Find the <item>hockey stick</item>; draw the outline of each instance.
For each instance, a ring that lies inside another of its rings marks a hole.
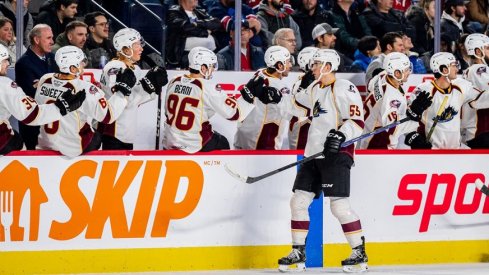
[[[277,169],[256,177],[244,176],[239,173],[228,164],[226,163],[224,166],[226,172],[235,178],[243,182],[250,184],[271,176],[295,166],[300,164],[305,163],[318,157],[324,154],[321,151],[310,156],[304,158],[300,160]],[[389,129],[397,126],[409,120],[410,120],[407,116],[399,121],[397,121],[368,133],[362,135],[344,142],[340,147],[346,147],[356,142],[366,138],[385,131]]]
[[[480,191],[487,196],[489,196],[489,188],[486,186],[484,184],[480,179],[477,179],[475,182],[476,186],[479,190]]]
[[[161,91],[158,95],[157,112],[156,132],[155,145],[155,150],[159,150],[160,139],[160,135],[161,117]]]
[[[430,129],[427,136],[426,137],[426,141],[430,142],[431,137],[438,122],[444,110],[446,104],[448,100],[448,96],[445,96],[438,110],[435,118],[433,124]]]

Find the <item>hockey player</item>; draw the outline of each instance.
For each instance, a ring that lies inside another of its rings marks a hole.
[[[418,132],[412,132],[406,135],[405,144],[414,148],[420,145],[425,148],[427,142],[431,143],[433,148],[438,149],[455,149],[464,148],[461,143],[461,109],[463,104],[468,103],[474,109],[489,108],[489,93],[482,93],[473,87],[471,83],[461,78],[457,78],[457,73],[459,69],[458,62],[453,54],[445,52],[440,52],[433,55],[430,60],[430,67],[434,74],[435,80],[431,81],[427,81],[417,86],[415,91],[426,91],[433,97],[433,104],[422,114],[421,121],[421,126]],[[431,131],[432,137],[427,138]],[[436,115],[441,112],[440,116]]]
[[[473,84],[474,87],[485,93],[489,93],[489,68],[487,65],[489,61],[489,37],[485,35],[477,33],[469,35],[465,41],[465,48],[470,58],[470,67],[464,71],[464,78]],[[466,143],[469,147],[474,149],[479,148],[489,148],[489,110],[485,109],[474,110],[469,104],[464,104],[462,108],[462,119],[461,123],[462,131],[462,142]]]
[[[386,55],[383,65],[384,73],[376,75],[369,83],[370,90],[364,104],[365,118],[365,133],[371,132],[378,128],[391,124],[402,119],[407,115],[411,120],[369,138],[363,139],[359,144],[359,149],[394,149],[398,148],[398,141],[401,136],[417,129],[420,116],[423,112],[432,103],[427,92],[418,95],[411,105],[408,112],[406,96],[402,86],[407,80],[412,71],[412,65],[409,59],[404,53],[393,52]]]
[[[308,208],[312,201],[323,193],[325,197],[330,197],[331,209],[334,216],[339,220],[348,242],[353,249],[350,257],[342,261],[343,271],[348,272],[363,271],[367,270],[367,256],[365,252],[365,242],[359,217],[351,208],[348,198],[350,194],[350,169],[353,163],[354,144],[342,149],[341,145],[344,141],[361,135],[364,126],[362,101],[359,91],[350,81],[336,78],[335,74],[340,63],[340,58],[336,51],[329,49],[319,49],[313,57],[313,72],[317,82],[307,88],[307,91],[295,95],[296,101],[300,104],[314,110],[314,115],[309,130],[304,157],[323,151],[324,155],[301,165],[297,174],[293,188],[293,194],[290,203],[291,210],[292,248],[290,254],[278,260],[280,271],[287,271],[290,265],[297,264],[299,269],[305,269],[305,262],[306,258],[305,243],[308,232],[310,219],[308,212]]]
[[[279,92],[278,97],[267,99],[266,97],[254,101],[255,107],[245,120],[238,124],[238,128],[235,137],[234,146],[238,149],[278,150],[282,148],[282,136],[288,124],[288,112],[289,104],[278,104],[281,100],[281,96],[291,97],[291,93],[289,89],[282,79],[288,75],[292,67],[291,60],[291,54],[287,49],[281,46],[270,46],[265,53],[265,61],[267,68],[258,70],[254,75],[264,78],[267,86],[273,88]],[[283,101],[288,103],[288,100]]]
[[[125,28],[118,31],[113,38],[113,44],[117,52],[117,58],[106,64],[103,70],[101,78],[101,83],[107,99],[113,95],[112,88],[116,83],[116,76],[118,72],[127,68],[133,71],[138,81],[136,85],[132,88],[132,92],[128,99],[128,103],[125,109],[116,121],[110,124],[99,124],[99,131],[102,132],[102,150],[132,150],[136,135],[138,113],[137,108],[142,104],[155,99],[162,92],[162,87],[168,83],[167,73],[165,69],[157,66],[151,69],[145,74],[136,63],[140,60],[144,45],[144,41],[139,32],[131,28]]]
[[[217,67],[217,57],[213,52],[203,47],[194,47],[188,55],[189,63],[189,74],[178,75],[169,82],[165,99],[165,112],[166,120],[163,141],[163,149],[179,149],[188,153],[203,152],[221,149],[230,149],[228,139],[212,129],[209,119],[216,113],[227,119],[232,121],[244,119],[254,107],[250,102],[264,90],[260,87],[251,87],[254,82],[253,78],[248,84],[249,88],[243,89],[242,96],[237,100],[215,89],[215,84],[209,81]],[[263,85],[262,81],[258,84]]]
[[[84,69],[86,58],[82,50],[73,46],[66,46],[61,48],[56,52],[55,59],[61,73],[52,73],[44,75],[40,80],[36,93],[36,101],[44,103],[52,102],[61,94],[69,92],[77,93],[86,91],[86,99],[78,110],[69,114],[50,124],[41,126],[38,146],[45,149],[55,150],[69,157],[73,157],[99,148],[101,141],[99,133],[92,130],[92,120],[108,123],[114,122],[127,105],[127,98],[131,93],[131,89],[136,81],[134,74],[130,69],[118,73],[116,84],[112,88],[115,94],[109,99],[105,99],[103,91],[94,85],[79,78]]]
[[[307,139],[307,135],[310,125],[312,113],[307,109],[303,109],[303,113],[301,117],[294,116],[290,120],[288,136],[289,145],[289,149],[304,149]],[[294,95],[305,90],[309,85],[313,83],[315,79],[312,70],[312,63],[311,65],[312,56],[317,52],[318,48],[314,47],[306,47],[300,51],[297,58],[300,69],[303,73],[298,80],[294,84],[292,88],[292,95]]]
[[[71,93],[64,93],[53,98],[52,104],[39,104],[32,98],[26,95],[20,87],[14,82],[10,78],[6,77],[7,69],[10,65],[8,49],[4,46],[0,44],[0,115],[1,119],[0,130],[0,155],[4,155],[14,150],[22,150],[23,143],[19,133],[13,130],[9,122],[9,118],[13,116],[18,120],[29,125],[41,125],[58,120],[70,112],[74,111],[80,107],[85,99],[86,95],[84,91],[80,92],[75,95]]]

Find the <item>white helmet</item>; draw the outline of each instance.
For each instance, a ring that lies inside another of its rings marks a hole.
[[[340,63],[340,57],[336,51],[331,49],[319,49],[313,56],[313,61],[318,61],[324,64],[329,63],[331,64],[331,72],[337,71],[339,67]]]
[[[318,51],[318,48],[314,47],[304,47],[299,53],[297,58],[298,60],[298,64],[301,70],[305,71],[305,72],[311,69],[311,63],[313,55]]]
[[[71,65],[76,67],[76,69],[80,67],[82,63],[86,63],[87,59],[83,51],[79,48],[75,46],[64,46],[57,50],[55,56],[55,61],[58,66],[61,73],[72,74],[70,70]]]
[[[452,63],[458,63],[457,59],[455,57],[452,53],[444,52],[438,52],[431,57],[430,62],[430,67],[433,73],[439,73],[443,75],[440,69],[441,66],[446,66],[449,70]]]
[[[383,62],[383,67],[387,74],[391,76],[394,76],[395,71],[399,71],[398,70],[402,73],[409,68],[412,72],[412,64],[406,54],[398,52],[394,52],[387,54]]]
[[[469,35],[468,35],[465,41],[464,45],[466,49],[468,55],[474,55],[475,57],[475,51],[478,47],[482,52],[484,57],[484,48],[485,46],[489,46],[489,37],[483,34],[479,33],[474,33]]]
[[[144,41],[139,32],[134,29],[130,28],[125,28],[120,30],[114,35],[113,39],[113,43],[114,47],[118,52],[122,52],[123,47],[127,47],[131,49],[133,44],[139,41],[144,48]]]
[[[275,65],[279,62],[283,62],[281,63],[285,66],[287,60],[291,60],[291,55],[289,51],[284,47],[276,45],[274,46],[270,46],[266,51],[264,57],[267,67],[272,68],[276,68]]]
[[[188,56],[189,62],[189,68],[195,70],[199,71],[202,74],[207,78],[210,78],[210,72],[209,70],[207,74],[203,74],[201,70],[201,66],[204,65],[209,69],[212,66],[216,71],[218,68],[217,57],[214,52],[206,48],[202,47],[195,47],[189,52]]]
[[[0,44],[0,62],[4,60],[8,59],[10,63],[10,56],[8,52],[8,49],[2,44]]]

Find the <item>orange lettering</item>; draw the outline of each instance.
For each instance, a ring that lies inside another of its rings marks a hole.
[[[169,224],[171,219],[181,219],[189,215],[195,208],[199,202],[203,187],[204,178],[201,168],[196,162],[187,160],[179,160],[175,161],[165,161],[166,173],[158,206],[151,235],[153,237],[166,237]],[[184,176],[188,179],[188,185],[186,195],[180,202],[176,202],[175,200],[180,181]]]

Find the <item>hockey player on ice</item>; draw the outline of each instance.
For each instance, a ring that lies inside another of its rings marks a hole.
[[[51,73],[44,75],[40,80],[36,92],[36,100],[45,104],[53,101],[61,94],[69,92],[77,93],[86,92],[86,98],[79,109],[66,115],[59,120],[41,127],[38,141],[38,146],[43,149],[49,149],[57,151],[69,157],[74,157],[99,148],[101,143],[100,133],[94,131],[92,127],[94,120],[99,122],[110,123],[117,119],[127,105],[127,98],[131,93],[131,89],[136,81],[134,74],[130,69],[119,72],[116,78],[116,84],[112,88],[115,94],[109,99],[105,99],[103,91],[91,83],[78,78],[83,72],[86,61],[86,57],[80,48],[73,46],[66,46],[61,48],[56,52],[55,59],[61,73]]]
[[[312,114],[309,109],[303,109],[303,113],[301,117],[293,116],[290,120],[289,130],[288,133],[289,149],[304,149],[307,139],[307,134],[310,126]],[[317,52],[318,48],[314,47],[306,47],[300,51],[297,58],[300,69],[303,73],[293,85],[292,90],[292,95],[294,95],[305,90],[309,85],[313,83],[315,79],[312,70],[312,63],[311,63],[313,55]]]
[[[114,35],[113,41],[114,46],[117,51],[117,58],[107,63],[102,71],[101,82],[106,98],[110,98],[113,95],[112,88],[116,83],[116,76],[118,72],[127,68],[133,71],[138,81],[132,89],[132,93],[128,98],[128,103],[125,109],[117,120],[109,124],[99,124],[99,131],[102,132],[102,150],[132,150],[136,136],[138,107],[142,104],[157,98],[162,91],[162,87],[168,83],[167,73],[165,69],[157,66],[152,68],[145,74],[136,63],[140,60],[144,45],[144,41],[139,32],[131,28],[125,28],[120,30]]]
[[[225,93],[215,89],[216,83],[209,80],[217,69],[217,57],[213,52],[203,47],[194,47],[189,54],[189,73],[179,75],[169,81],[165,98],[165,127],[163,139],[163,148],[183,150],[188,153],[203,152],[222,149],[230,149],[228,139],[212,129],[209,119],[216,113],[231,121],[242,121],[255,106],[241,97],[237,100],[232,97],[228,97]],[[253,78],[247,85],[254,91],[262,91],[263,81],[255,86]],[[253,97],[253,94],[245,95],[249,98]]]
[[[340,62],[340,58],[336,51],[329,49],[319,49],[313,57],[313,65],[312,69],[317,82],[309,86],[306,91],[295,94],[296,102],[315,111],[310,127],[304,157],[323,151],[325,155],[300,166],[293,187],[293,193],[290,203],[291,210],[292,252],[278,261],[280,271],[288,271],[290,265],[297,265],[299,270],[305,269],[306,254],[305,243],[308,232],[310,219],[308,209],[314,198],[318,198],[323,193],[325,197],[330,197],[330,205],[333,215],[337,218],[341,225],[346,238],[352,249],[351,255],[341,262],[344,272],[355,272],[368,270],[367,263],[368,259],[365,250],[365,242],[359,217],[351,208],[349,200],[350,190],[350,169],[353,163],[354,144],[342,149],[341,145],[344,141],[361,135],[364,126],[362,101],[359,91],[350,81],[336,78],[335,74]]]
[[[14,150],[21,150],[23,145],[20,135],[10,126],[9,119],[12,115],[18,120],[29,125],[42,125],[56,121],[73,111],[77,110],[82,104],[86,96],[84,90],[76,94],[70,93],[56,94],[51,103],[55,104],[38,104],[38,102],[25,94],[23,90],[14,82],[6,76],[7,70],[10,64],[8,49],[4,46],[0,44],[0,115],[1,119],[0,130],[0,155],[4,155]]]
[[[398,148],[398,142],[400,137],[405,134],[414,131],[418,128],[418,122],[421,114],[432,103],[428,93],[418,94],[408,110],[406,96],[402,86],[407,80],[412,71],[412,65],[409,59],[404,53],[393,52],[386,55],[383,65],[384,73],[379,74],[372,79],[369,84],[369,92],[364,104],[365,118],[365,124],[364,133],[368,133],[372,132],[378,128],[391,124],[408,116],[411,120],[378,134],[362,140],[358,145],[360,149],[394,149]]]

